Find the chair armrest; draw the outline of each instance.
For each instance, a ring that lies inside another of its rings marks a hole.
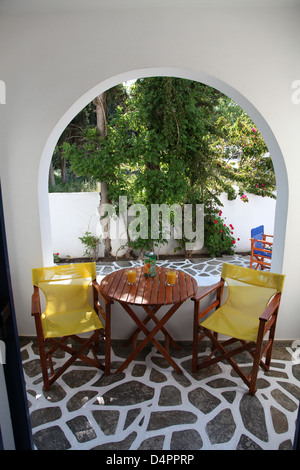
[[[105,302],[109,304],[113,304],[114,302],[112,300],[105,297],[104,296],[102,293],[101,288],[97,280],[93,280],[92,283],[93,286],[97,292],[101,297],[104,301]]]
[[[271,254],[272,254],[272,250],[273,242],[270,242],[265,240],[261,240],[250,238],[251,242],[251,251],[253,256],[253,251],[259,251],[259,254],[263,256],[265,255],[262,253]],[[264,246],[260,247],[258,247],[254,245],[258,242],[260,243]]]
[[[281,293],[277,293],[273,298],[264,311],[261,315],[259,319],[260,320],[264,321],[268,321],[269,319],[274,313],[279,306],[281,298]]]
[[[273,245],[273,242],[264,240],[262,239],[258,239],[250,238],[250,241],[254,243],[258,243],[257,242],[261,243],[265,245]]]
[[[96,281],[98,280],[94,280],[93,279],[92,284],[98,292],[99,293],[101,293],[100,286],[98,282]]]
[[[273,241],[267,241],[266,239],[261,242],[265,245],[272,246],[273,245]]]
[[[202,291],[198,293],[194,296],[190,299],[194,301],[198,301],[200,300],[212,292],[225,285],[224,284],[224,280],[223,279],[218,282],[219,283],[212,284],[214,285],[209,286]]]

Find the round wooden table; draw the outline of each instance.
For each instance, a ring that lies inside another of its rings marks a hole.
[[[166,284],[166,278],[167,268],[156,266],[156,276],[151,278],[144,277],[144,267],[136,267],[137,274],[136,283],[132,285],[128,284],[127,277],[127,269],[122,269],[105,276],[100,285],[102,295],[110,302],[116,301],[120,303],[125,310],[134,321],[138,327],[128,340],[127,343],[134,341],[134,346],[132,352],[116,372],[121,373],[143,348],[151,341],[155,346],[178,373],[182,373],[182,371],[169,354],[169,342],[171,341],[174,347],[178,348],[177,344],[170,334],[164,327],[165,324],[182,304],[196,293],[198,287],[197,282],[192,276],[180,270],[176,270],[176,279],[174,287]],[[143,322],[132,309],[133,305],[143,307],[147,315]],[[165,348],[155,339],[155,335],[161,330],[165,336],[166,342]],[[163,305],[170,305],[169,309],[160,320],[155,315]],[[137,346],[137,337],[140,330],[145,334],[145,339]],[[154,320],[155,326],[150,332],[146,326],[150,319]]]

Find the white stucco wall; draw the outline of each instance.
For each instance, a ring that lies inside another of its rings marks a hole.
[[[103,233],[99,218],[98,207],[100,199],[99,193],[93,192],[83,193],[49,193],[49,201],[53,254],[58,252],[60,257],[64,258],[69,255],[72,259],[84,256],[85,247],[79,239],[88,231],[98,237]],[[225,224],[234,226],[233,235],[236,240],[235,252],[246,252],[251,250],[250,235],[251,229],[264,224],[265,234],[274,235],[274,222],[276,203],[275,199],[261,197],[253,195],[248,195],[249,203],[243,203],[240,198],[229,201],[225,193],[220,199],[224,206],[220,206]],[[120,228],[111,231],[112,235],[112,255],[123,256],[127,249],[120,249],[124,242],[126,232],[122,216],[120,222]],[[178,244],[177,240],[171,239],[168,244],[161,246],[158,253],[162,255],[174,255],[174,249]],[[103,256],[103,243],[99,249],[99,257]],[[123,237],[121,241],[115,237],[119,236]],[[200,252],[206,252],[204,247]]]
[[[95,236],[100,236],[100,230],[99,215],[97,210],[100,198],[99,193],[93,192],[88,193],[53,193],[49,194],[50,215],[53,253],[59,253],[60,258],[68,256],[75,258],[82,257],[85,250],[84,246],[79,239],[88,231]]]
[[[299,255],[297,250],[300,227],[298,215],[300,160],[300,105],[292,101],[292,83],[300,77],[299,47],[300,37],[298,0],[229,0],[225,2],[218,0],[162,0],[158,1],[143,0],[83,0],[65,1],[9,0],[0,3],[0,79],[6,83],[6,104],[0,104],[0,168],[9,256],[19,334],[34,334],[34,326],[30,316],[31,268],[51,261],[53,250],[51,243],[50,222],[47,188],[47,175],[51,156],[58,137],[70,120],[98,93],[122,81],[144,76],[171,75],[198,80],[218,88],[236,100],[254,120],[266,141],[273,159],[276,172],[278,195],[275,223],[275,243],[272,269],[286,273],[286,281],[277,332],[280,338],[300,338],[300,325],[298,309],[298,277]]]

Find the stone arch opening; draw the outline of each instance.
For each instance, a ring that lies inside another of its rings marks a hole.
[[[201,82],[217,89],[234,100],[249,116],[253,120],[260,131],[270,151],[276,176],[277,196],[274,229],[274,243],[272,261],[272,270],[280,273],[282,269],[286,224],[286,218],[288,207],[288,181],[284,158],[272,130],[264,118],[248,99],[228,84],[215,77],[206,74],[202,72],[172,67],[160,67],[134,70],[114,76],[101,82],[82,95],[66,112],[59,120],[48,138],[41,157],[39,169],[38,184],[38,191],[41,237],[44,265],[52,265],[53,257],[48,190],[48,177],[50,164],[55,146],[61,134],[74,117],[90,102],[98,95],[110,88],[120,83],[142,77],[165,76],[177,77]]]

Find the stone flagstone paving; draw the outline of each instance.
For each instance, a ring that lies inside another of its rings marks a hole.
[[[293,444],[297,414],[300,397],[300,364],[292,363],[293,342],[276,342],[271,368],[268,373],[259,372],[258,391],[254,397],[249,396],[245,385],[227,363],[220,363],[194,374],[191,370],[191,342],[180,343],[182,349],[171,353],[184,371],[183,375],[176,373],[154,347],[149,347],[140,353],[122,374],[113,373],[128,354],[128,349],[122,346],[122,341],[112,341],[112,374],[107,377],[100,371],[77,361],[47,392],[43,391],[38,350],[34,338],[21,338],[20,343],[35,449],[112,450],[228,450],[268,449],[291,450]],[[207,284],[212,284],[219,276],[223,261],[249,266],[249,257],[234,256],[215,260],[188,260],[171,262],[177,267],[195,276],[199,284],[207,277]],[[112,270],[122,267],[128,262],[115,262],[105,265],[97,263],[97,271],[100,278]],[[238,360],[247,369],[249,358],[245,352]],[[209,343],[201,343],[200,351],[204,356],[210,349]],[[58,354],[57,365],[61,359]]]
[[[160,266],[166,266],[172,268],[179,269],[184,271],[196,278],[198,285],[204,286],[212,284],[220,279],[220,275],[222,270],[223,262],[234,264],[246,267],[250,266],[250,255],[223,255],[222,257],[214,258],[214,259],[203,256],[198,258],[192,258],[168,260],[158,260],[157,263]],[[132,266],[142,265],[142,261],[137,261],[127,260],[129,261],[120,260],[118,261],[113,261],[109,263],[96,263],[97,268],[98,280],[100,281],[104,276],[117,269],[120,269]]]
[[[153,348],[143,351],[138,359],[129,365],[125,372],[118,375],[113,373],[106,378],[101,372],[78,362],[55,383],[47,393],[43,391],[37,347],[31,339],[21,338],[23,363],[34,443],[37,449],[128,450],[187,450],[250,449],[291,450],[294,438],[295,424],[300,396],[300,365],[293,365],[287,348],[291,346],[291,342],[277,342],[275,348],[271,371],[265,374],[260,371],[256,396],[250,397],[245,386],[228,365],[221,363],[196,374],[191,373],[191,344],[181,344],[182,350],[173,354],[184,370],[184,375],[177,374]],[[116,369],[128,351],[117,341],[113,341],[112,369]],[[202,343],[203,353],[209,345]],[[243,363],[247,357],[241,357]]]

